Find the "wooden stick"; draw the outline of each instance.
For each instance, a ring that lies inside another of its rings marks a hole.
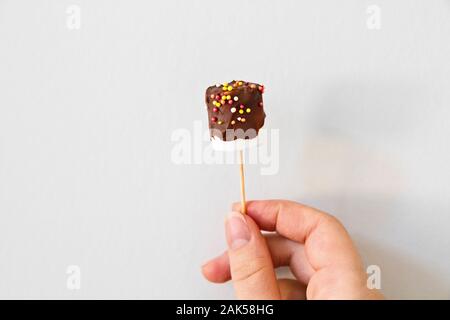
[[[239,152],[240,177],[241,195],[241,212],[242,214],[246,214],[246,203],[245,184],[244,171],[243,156],[243,152],[241,149]]]

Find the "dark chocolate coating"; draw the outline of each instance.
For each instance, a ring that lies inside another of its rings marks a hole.
[[[265,115],[262,96],[264,91],[264,87],[258,84],[241,81],[233,81],[227,84],[211,86],[206,89],[206,100],[211,137],[215,136],[225,141],[231,141],[239,138],[244,139],[253,139],[258,133],[260,128],[264,125]]]

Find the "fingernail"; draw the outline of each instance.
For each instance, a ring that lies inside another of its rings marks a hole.
[[[250,238],[250,232],[245,219],[241,213],[235,212],[231,212],[228,216],[226,220],[226,235],[228,244],[231,249],[237,249],[243,246],[249,242]]]
[[[202,266],[201,264],[201,267],[202,273],[208,265],[208,262],[205,262]]]
[[[201,267],[202,269],[207,266],[210,262],[214,260],[215,259],[211,259],[207,261],[202,264]]]

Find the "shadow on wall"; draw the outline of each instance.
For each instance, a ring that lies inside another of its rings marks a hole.
[[[426,244],[426,239],[431,237],[429,229],[419,230],[420,226],[413,226],[414,222],[410,220],[400,202],[393,199],[357,194],[351,199],[342,198],[338,196],[306,197],[302,197],[299,201],[333,214],[344,224],[351,235],[362,257],[366,267],[370,265],[378,265],[381,270],[381,290],[387,299],[450,299],[450,287],[448,271],[443,266],[438,266],[434,263],[448,258],[447,245],[443,244],[441,249],[432,239]],[[431,251],[440,252],[441,256],[435,257],[431,260],[427,260],[428,252],[424,252],[427,246],[432,246]],[[417,203],[413,206],[420,212],[426,212],[429,204]],[[403,248],[409,248],[408,252]],[[445,212],[444,208],[441,212]]]
[[[407,83],[399,81],[380,85],[371,81],[340,84],[332,87],[311,106],[311,116],[308,120],[311,131],[299,151],[301,175],[298,179],[302,182],[306,194],[298,198],[314,206],[335,214],[349,229],[351,233],[367,235],[354,238],[367,263],[380,265],[382,273],[382,290],[387,298],[395,299],[436,298],[450,298],[450,286],[445,280],[450,277],[447,273],[443,278],[435,271],[441,269],[432,264],[424,265],[428,253],[417,251],[417,257],[411,257],[399,247],[408,248],[409,255],[417,244],[418,250],[427,250],[436,239],[429,239],[432,228],[420,230],[424,219],[420,212],[430,206],[439,207],[437,203],[429,203],[425,206],[411,194],[411,189],[420,193],[420,184],[413,181],[404,163],[409,159],[402,152],[410,152],[414,145],[414,138],[420,136],[433,115],[425,106],[430,93],[419,84]],[[390,240],[394,244],[397,239],[401,246],[389,246]],[[366,239],[381,239],[374,244]],[[419,230],[420,241],[413,233]],[[433,256],[435,262],[441,257]]]
[[[299,151],[302,181],[306,183],[306,190],[311,190],[317,195],[332,194],[339,190],[339,196],[351,195],[355,193],[390,197],[400,195],[408,186],[409,181],[408,172],[404,168],[405,158],[402,153],[418,147],[413,144],[415,138],[423,133],[432,116],[423,106],[427,104],[427,93],[420,89],[419,85],[397,84],[403,81],[398,81],[393,85],[379,85],[369,82],[365,84],[341,84],[330,89],[324,89],[325,94],[318,97],[317,101],[310,108],[308,119],[309,132],[307,137],[303,137],[304,143]]]
[[[368,264],[375,263],[381,268],[381,289],[387,299],[450,299],[450,289],[440,273],[433,271],[433,266],[427,266],[423,265],[414,257],[410,256],[399,250],[394,250],[388,247],[382,247],[376,243],[370,242],[363,237],[354,236],[354,240],[361,252],[364,260]]]

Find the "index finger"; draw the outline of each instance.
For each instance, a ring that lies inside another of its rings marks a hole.
[[[247,214],[252,217],[261,229],[268,231],[275,231],[287,238],[305,245],[305,253],[311,265],[316,271],[322,268],[334,265],[349,265],[357,268],[361,268],[361,261],[356,249],[349,235],[341,223],[334,217],[326,213],[305,205],[290,201],[284,200],[257,200],[257,201],[247,201]],[[239,210],[241,204],[233,204],[234,210]]]

